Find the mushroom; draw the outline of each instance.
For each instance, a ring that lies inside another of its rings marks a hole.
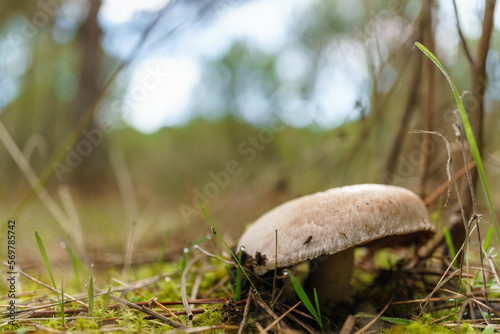
[[[351,293],[350,279],[352,273],[355,247],[379,245],[388,246],[407,245],[413,242],[422,242],[434,234],[434,227],[430,224],[425,204],[416,194],[409,190],[395,186],[372,184],[362,184],[336,188],[298,198],[282,204],[263,215],[248,228],[239,240],[238,248],[254,259],[253,271],[260,276],[276,268],[284,268],[318,258],[316,270],[311,270],[306,285],[316,288],[321,303],[329,305],[348,300]],[[276,229],[278,236],[276,257]]]

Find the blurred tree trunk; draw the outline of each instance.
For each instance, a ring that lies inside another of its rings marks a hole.
[[[76,116],[78,121],[90,106],[97,95],[99,91],[99,86],[98,82],[102,67],[102,53],[100,45],[100,41],[101,31],[97,19],[98,13],[101,5],[101,1],[89,0],[90,5],[89,12],[86,19],[80,28],[78,34],[78,40],[81,51],[82,59],[81,71],[79,76],[80,80],[79,102]]]
[[[431,62],[426,62],[427,70],[427,87],[425,109],[423,128],[426,131],[432,131],[432,121],[433,115],[435,86],[434,82],[435,72],[435,65]],[[432,10],[433,0],[426,0],[424,4],[423,23],[423,29],[424,43],[429,50],[433,53],[435,53],[435,46],[433,34],[433,21]],[[426,194],[425,188],[427,180],[427,172],[429,161],[429,154],[430,134],[425,132],[422,136],[421,149],[422,147],[422,159],[420,169],[420,185],[419,194],[423,199]]]
[[[79,79],[79,87],[78,100],[75,118],[75,125],[86,114],[94,111],[88,110],[93,107],[93,103],[100,91],[100,81],[103,70],[103,52],[100,44],[101,30],[98,24],[98,15],[101,5],[101,1],[89,0],[89,10],[86,18],[79,29],[77,37],[79,52],[81,57]],[[91,153],[83,158],[82,164],[77,167],[72,180],[80,187],[86,188],[90,191],[95,191],[95,184],[100,183],[96,178],[104,178],[104,174],[103,168],[108,165],[102,162],[108,160],[102,147],[102,138],[98,137],[93,143],[88,137],[80,133],[80,137],[73,148],[78,149],[79,143],[86,141],[91,149]],[[99,131],[92,121],[85,129],[86,133],[95,133]]]

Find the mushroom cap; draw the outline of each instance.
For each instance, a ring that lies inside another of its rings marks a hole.
[[[429,221],[426,207],[421,198],[411,191],[400,187],[375,184],[361,184],[336,188],[298,198],[282,204],[263,215],[243,233],[238,244],[238,251],[243,245],[245,254],[257,258],[254,270],[259,276],[275,268],[276,239],[275,229],[278,235],[277,268],[288,267],[326,254],[331,255],[356,246],[374,244],[379,241],[386,241],[392,246],[413,241],[421,241],[433,235],[434,228]]]

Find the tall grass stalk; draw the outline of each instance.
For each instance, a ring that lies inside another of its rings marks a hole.
[[[444,230],[444,237],[449,249],[450,255],[450,257],[454,259],[456,256],[456,252],[454,246],[452,237],[449,229],[447,226]],[[459,265],[457,260],[456,259],[453,263],[456,268],[459,268]]]
[[[94,293],[93,274],[93,263],[91,266],[91,270],[90,275],[88,289],[88,304],[89,316],[91,316],[92,318],[94,307]]]
[[[490,194],[488,184],[486,178],[482,161],[480,154],[471,125],[457,89],[446,70],[432,52],[431,52],[424,46],[420,43],[416,42],[415,45],[428,57],[433,61],[445,76],[450,85],[458,107],[460,118],[463,125],[464,131],[477,167],[481,182],[486,195],[487,200],[490,212],[494,225],[498,241],[500,242],[500,228],[499,228]]]
[[[50,195],[39,180],[36,174],[30,164],[19,149],[2,122],[0,120],[0,140],[5,146],[11,156],[28,181],[34,192],[39,198],[42,203],[52,215],[68,235],[72,235],[72,229],[65,214]],[[9,216],[14,217],[18,216],[20,211],[16,208]],[[17,206],[20,207],[21,203]],[[51,166],[49,170],[52,170]]]
[[[108,289],[108,290],[104,298],[103,309],[103,313],[100,321],[102,325],[102,323],[106,315],[107,308],[110,302],[111,298],[111,291],[112,287],[110,285]]]
[[[187,263],[187,253],[186,248],[183,253],[183,256],[179,265],[180,265],[181,276],[184,271],[186,267]]]
[[[61,298],[60,302],[61,316],[61,323],[63,328],[65,328],[65,313],[64,306],[65,308],[64,295],[64,286],[63,277],[61,277]]]
[[[236,279],[236,290],[234,296],[236,297],[234,297],[236,301],[239,301],[241,297],[241,270],[239,266],[238,266],[237,270]],[[239,263],[241,263],[242,257],[242,250],[240,249],[238,256]]]
[[[47,252],[42,240],[37,231],[35,231],[35,237],[37,245],[46,269],[48,273],[55,291],[58,302],[62,311],[64,310],[64,305],[63,300],[59,295],[55,281],[50,263]],[[64,326],[64,312],[62,316],[63,322],[63,328]]]

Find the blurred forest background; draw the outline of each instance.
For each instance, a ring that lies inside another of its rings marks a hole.
[[[3,220],[16,219],[19,264],[25,268],[40,263],[33,236],[36,229],[46,242],[50,256],[70,262],[61,245],[70,245],[87,261],[99,267],[123,263],[125,244],[134,240],[133,262],[156,261],[164,235],[168,232],[168,258],[179,259],[183,248],[210,232],[210,226],[195,203],[200,200],[228,241],[236,240],[247,225],[271,208],[291,198],[343,185],[374,182],[408,187],[427,199],[446,179],[447,150],[441,137],[410,133],[415,128],[442,132],[451,144],[456,172],[465,165],[455,134],[455,101],[444,76],[414,45],[417,40],[434,52],[449,72],[460,92],[470,92],[463,97],[479,142],[494,203],[500,208],[500,19],[493,1],[412,0],[375,0],[240,1],[158,0],[126,1],[68,0],[0,1],[0,199]],[[452,223],[457,196],[453,195],[439,220],[440,228]],[[489,220],[482,190],[478,184],[479,211]],[[432,212],[437,210],[439,199],[429,204]]]

